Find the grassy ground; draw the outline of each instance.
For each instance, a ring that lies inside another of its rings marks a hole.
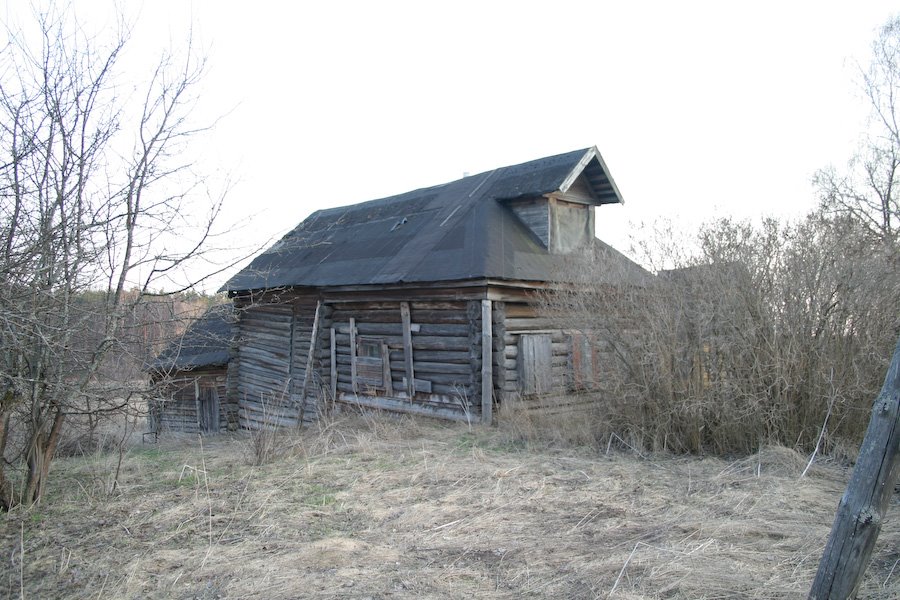
[[[489,431],[417,421],[383,421],[359,418],[333,422],[322,430],[282,436],[276,440],[281,454],[263,466],[253,466],[254,441],[246,436],[170,439],[130,449],[123,460],[116,490],[112,490],[117,456],[110,454],[56,460],[49,495],[41,506],[0,516],[0,598],[475,598],[805,598],[848,475],[839,465],[817,465],[801,480],[805,458],[783,448],[763,448],[759,455],[739,460],[637,455],[604,448],[557,449],[526,444],[504,429]],[[860,597],[900,598],[900,512],[895,503],[889,513]]]

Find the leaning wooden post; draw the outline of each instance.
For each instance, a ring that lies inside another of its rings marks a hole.
[[[894,491],[894,486],[900,473],[900,383],[900,340],[899,338],[882,389],[874,403],[869,425],[847,488],[840,501],[834,523],[809,596],[811,600],[842,600],[855,597],[881,528],[883,518]]]
[[[482,352],[481,379],[481,421],[483,425],[492,425],[492,402],[493,398],[492,351],[493,346],[492,337],[492,301],[486,298],[482,303],[482,336],[481,340]]]
[[[304,415],[306,410],[306,396],[314,364],[314,358],[316,350],[320,317],[320,311],[322,307],[321,301],[317,301],[313,322],[310,340],[310,345],[304,371],[300,395],[300,412],[298,420],[298,428],[302,427]]]

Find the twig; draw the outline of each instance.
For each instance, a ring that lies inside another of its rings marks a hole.
[[[629,556],[623,565],[614,584],[607,597],[610,598],[616,590],[623,575],[624,574],[629,563],[636,551],[641,542],[637,542],[633,548]]]
[[[21,600],[25,600],[24,581],[24,564],[25,560],[24,539],[24,520],[20,524],[20,594]]]
[[[202,441],[202,435],[198,434],[199,443],[200,445],[201,461],[204,477],[204,482],[208,507],[208,548],[203,560],[201,562],[200,568],[202,569],[211,554],[213,547],[212,517],[213,515],[210,490],[209,488],[208,473],[205,463],[205,458]]]
[[[828,407],[816,444],[807,464],[799,478],[803,478],[811,467],[816,457],[825,433],[828,421],[831,415],[835,396],[833,377],[834,377],[834,370],[832,366],[831,371],[830,380],[832,391]]]
[[[882,588],[885,588],[893,573],[896,566],[900,563],[900,559],[897,559],[894,563],[887,576],[882,584]]]

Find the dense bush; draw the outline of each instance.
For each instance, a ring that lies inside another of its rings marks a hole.
[[[770,442],[812,450],[824,426],[826,449],[844,441],[856,444],[864,432],[871,405],[880,387],[900,325],[900,255],[895,244],[870,237],[853,219],[817,212],[794,224],[768,220],[756,225],[724,219],[704,226],[694,240],[680,240],[666,228],[658,229],[654,243],[642,245],[642,263],[658,266],[656,275],[638,283],[632,276],[617,279],[609,264],[584,255],[574,259],[562,279],[578,283],[561,284],[543,298],[544,308],[564,319],[572,329],[586,333],[605,359],[596,393],[601,401],[597,428],[601,436],[614,434],[644,448],[680,451],[751,452]]]

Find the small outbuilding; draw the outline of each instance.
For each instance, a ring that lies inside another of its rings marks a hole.
[[[227,403],[227,372],[232,343],[233,306],[229,303],[214,306],[187,327],[184,333],[168,345],[152,364],[150,374],[156,395],[149,404],[150,428],[152,432],[215,433],[237,428],[237,406]]]
[[[490,424],[498,405],[514,398],[525,402],[573,391],[573,382],[596,366],[565,327],[540,313],[535,296],[555,280],[570,253],[591,250],[604,259],[643,272],[637,265],[594,237],[597,209],[623,199],[599,151],[594,147],[488,171],[459,180],[382,199],[315,212],[227,282],[223,288],[234,301],[236,346],[229,369],[228,400],[239,406],[240,427],[294,426],[313,419],[327,407],[353,406]]]

